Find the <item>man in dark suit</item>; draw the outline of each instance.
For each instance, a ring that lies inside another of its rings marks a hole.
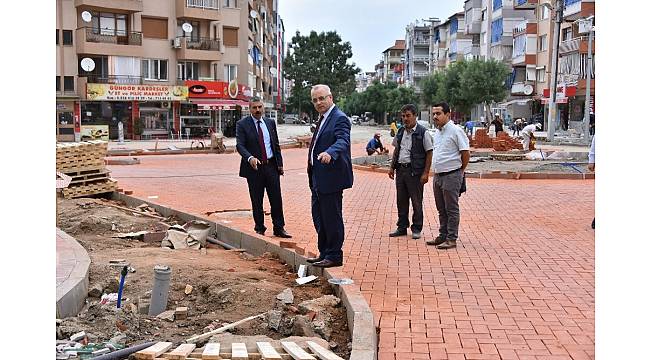
[[[316,267],[328,267],[341,266],[343,259],[342,249],[344,238],[344,227],[342,215],[342,202],[343,190],[352,187],[353,177],[351,162],[350,135],[351,124],[347,116],[334,105],[330,88],[326,85],[314,85],[311,91],[312,103],[320,115],[309,149],[308,168],[309,185],[312,193],[312,216],[315,228],[318,234],[318,244],[319,256],[315,258],[306,259]]]
[[[273,232],[275,236],[283,238],[292,238],[284,229],[284,222],[280,182],[280,175],[284,174],[281,152],[275,122],[263,117],[264,107],[263,102],[257,97],[252,97],[249,103],[251,114],[238,121],[236,127],[237,150],[241,157],[239,176],[247,178],[255,226],[255,231],[259,234],[264,235],[266,228],[264,224],[263,200],[265,188],[271,207],[271,214],[273,225]]]

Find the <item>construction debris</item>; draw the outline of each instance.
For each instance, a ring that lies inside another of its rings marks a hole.
[[[293,293],[291,289],[287,288],[276,296],[276,299],[281,301],[284,304],[292,304],[294,299]]]
[[[251,316],[233,323],[227,325],[209,332],[191,337],[186,340],[187,343],[195,343],[206,339],[213,335],[221,333],[236,327],[237,326],[263,316],[266,313],[262,313],[257,315]]]
[[[208,237],[210,232],[210,226],[207,222],[195,220],[185,224],[185,226],[175,225],[171,226],[167,231],[165,238],[161,241],[161,247],[166,247],[176,249],[190,248],[198,250],[199,249],[206,246]]]
[[[302,285],[303,285],[317,279],[317,276],[313,275],[309,275],[311,276],[297,278],[296,280],[295,280],[297,284]]]
[[[62,193],[65,198],[73,198],[108,192],[114,192],[117,188],[117,182],[111,179],[110,174],[105,165],[104,158],[106,157],[108,144],[106,141],[95,141],[91,141],[64,143],[57,143],[56,148],[56,171],[66,175],[71,178],[67,186],[62,189]],[[67,178],[63,178],[63,183],[67,182]]]

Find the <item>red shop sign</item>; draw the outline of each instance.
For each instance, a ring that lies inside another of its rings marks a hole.
[[[188,88],[188,98],[229,99],[247,100],[251,97],[252,93],[251,89],[247,86],[233,83],[229,85],[229,82],[215,81],[204,81],[186,80],[185,84]]]

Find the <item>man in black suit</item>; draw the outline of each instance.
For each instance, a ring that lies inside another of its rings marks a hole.
[[[259,234],[264,235],[266,228],[264,224],[263,200],[265,188],[271,207],[271,214],[273,225],[273,232],[275,236],[283,238],[292,238],[284,229],[284,222],[280,182],[280,175],[284,174],[281,152],[276,127],[274,122],[263,117],[264,105],[260,98],[254,96],[249,102],[251,114],[238,121],[236,127],[237,150],[241,157],[239,176],[247,178],[255,226],[255,231]]]
[[[306,260],[319,268],[342,266],[343,257],[344,225],[342,215],[342,202],[343,190],[352,187],[353,177],[351,162],[350,137],[351,123],[347,116],[335,106],[330,89],[327,85],[314,85],[311,91],[312,103],[320,115],[309,149],[308,168],[309,185],[312,193],[312,216],[315,228],[318,234],[318,244],[319,256],[315,258],[310,258]]]

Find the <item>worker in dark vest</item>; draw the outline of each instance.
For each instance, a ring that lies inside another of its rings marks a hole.
[[[396,185],[398,214],[397,229],[388,236],[393,237],[406,235],[409,224],[409,199],[413,209],[413,213],[411,227],[412,239],[420,239],[423,226],[423,209],[422,205],[424,185],[428,182],[433,150],[433,140],[431,134],[421,125],[416,122],[417,107],[411,103],[401,107],[401,115],[404,126],[399,129],[392,143],[395,149],[388,177],[395,180]]]

